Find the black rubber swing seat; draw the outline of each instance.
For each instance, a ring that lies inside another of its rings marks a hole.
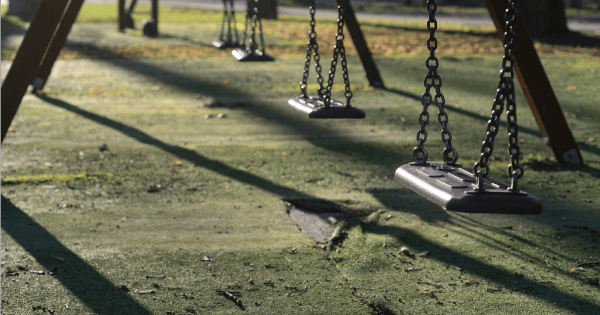
[[[484,178],[484,192],[476,191],[476,178],[473,174],[473,169],[464,167],[459,164],[449,166],[441,162],[430,162],[426,164],[411,163],[403,165],[396,170],[395,178],[406,185],[418,194],[449,211],[473,213],[517,214],[528,215],[536,215],[542,213],[543,205],[539,198],[520,190],[515,192],[508,190],[510,186],[490,177]]]
[[[275,59],[271,56],[268,54],[264,53],[260,50],[256,49],[254,53],[250,53],[243,48],[242,48],[232,51],[232,55],[239,61],[274,61]]]
[[[306,98],[301,96],[289,100],[288,104],[298,110],[308,115],[308,118],[316,118],[314,119],[323,118],[346,119],[362,119],[366,116],[364,111],[358,108],[349,106],[339,101],[332,99],[329,107],[325,106],[323,98],[316,96],[309,96]]]
[[[239,48],[244,46],[238,42],[230,41],[216,40],[212,42],[212,45],[217,48],[221,49],[234,48]]]

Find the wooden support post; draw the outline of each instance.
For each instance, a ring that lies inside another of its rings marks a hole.
[[[39,90],[43,89],[51,72],[53,66],[63,46],[81,8],[85,0],[71,0],[61,21],[41,64],[37,71],[32,83],[31,84],[35,90]]]
[[[53,37],[68,4],[70,0],[42,0],[16,55],[2,85],[1,92],[1,141],[3,141],[25,93],[41,63]]]
[[[127,12],[129,13],[127,14],[133,14],[135,7],[137,3],[137,0],[132,0],[129,7]]]
[[[151,12],[152,18],[156,22],[157,28],[158,31],[158,0],[152,0]]]
[[[383,89],[385,88],[384,84],[367,44],[349,0],[334,0],[337,5],[344,4],[344,18],[346,22],[346,26],[355,46],[369,82],[370,86]]]
[[[118,31],[124,34],[126,25],[125,24],[125,0],[118,0]]]
[[[561,163],[571,163],[577,165],[583,165],[583,160],[574,138],[564,117],[563,113],[529,35],[521,16],[518,16],[515,31],[516,35],[515,52],[515,66],[516,74],[541,132],[542,136],[548,139],[557,160]],[[498,36],[503,40],[505,27],[504,20],[505,11],[507,7],[506,1],[490,0],[485,0],[489,13],[496,27]]]

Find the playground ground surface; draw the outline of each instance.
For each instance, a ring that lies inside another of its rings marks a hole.
[[[160,37],[145,39],[139,30],[116,33],[115,6],[85,6],[42,95],[27,94],[2,146],[2,311],[6,314],[27,314],[53,311],[57,314],[232,314],[244,311],[253,314],[593,314],[600,305],[598,251],[600,220],[600,110],[597,106],[600,54],[597,47],[573,47],[560,42],[535,44],[587,166],[580,169],[558,165],[545,145],[522,92],[517,84],[519,138],[526,174],[519,187],[543,200],[544,212],[538,216],[494,215],[451,213],[433,205],[394,180],[394,169],[411,161],[423,91],[425,23],[366,23],[362,26],[388,90],[369,88],[351,43],[347,42],[354,105],[365,110],[368,118],[359,121],[309,120],[288,106],[287,100],[298,95],[308,26],[305,19],[282,16],[278,21],[265,21],[267,51],[277,58],[273,63],[238,63],[228,53],[213,49],[209,43],[218,37],[221,13],[168,7],[161,11]],[[501,46],[492,29],[442,24],[438,33],[442,77],[453,140],[463,165],[472,165],[477,159],[498,78]],[[318,211],[343,210],[337,225],[344,228],[329,253],[302,233],[287,213],[287,198],[299,198]],[[2,17],[2,79],[6,74],[27,23]],[[505,123],[497,137],[491,175],[508,182]],[[324,70],[329,66],[335,21],[317,23]],[[439,159],[443,148],[433,107],[427,147],[433,159]],[[231,291],[243,301],[241,308],[216,290]],[[334,97],[342,97],[341,76],[334,85]],[[399,253],[406,246],[412,255]],[[309,89],[317,89],[313,76]]]

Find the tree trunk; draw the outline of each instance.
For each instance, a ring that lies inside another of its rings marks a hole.
[[[518,2],[519,11],[527,27],[529,33],[532,38],[537,38],[541,37],[568,33],[566,14],[564,2],[563,0],[526,0]]]
[[[10,0],[9,3],[9,7],[7,15],[12,15],[17,16],[23,19],[23,20],[27,20],[31,19],[34,15],[41,1],[42,0]]]

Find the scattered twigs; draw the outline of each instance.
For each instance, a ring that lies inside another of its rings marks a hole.
[[[572,228],[578,228],[583,229],[595,234],[599,234],[600,236],[600,230],[598,230],[588,225],[581,226],[577,226],[565,225],[565,227]]]
[[[592,265],[600,265],[600,261],[595,261],[593,262],[589,262],[578,264],[577,263],[577,267],[580,267]]]
[[[227,298],[233,301],[237,306],[242,307],[243,307],[242,301],[233,294],[241,295],[240,294],[239,292],[231,292],[220,290],[216,290],[216,292],[222,294]]]

